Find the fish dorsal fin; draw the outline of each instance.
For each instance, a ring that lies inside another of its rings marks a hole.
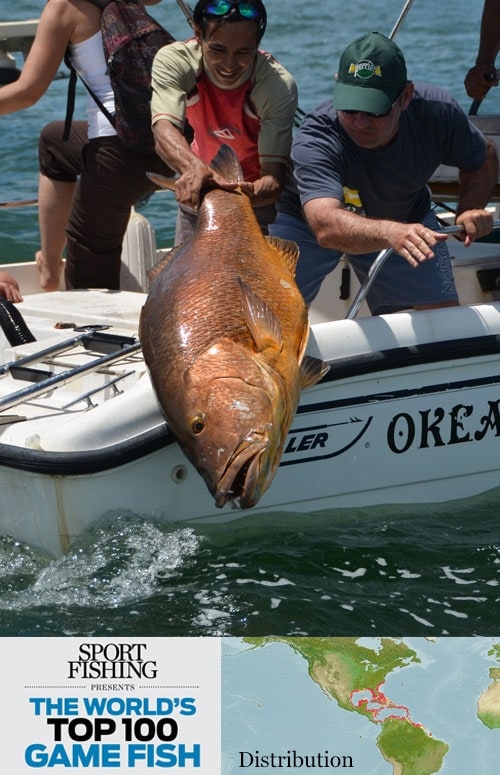
[[[166,255],[162,257],[158,263],[154,265],[151,269],[147,270],[147,276],[151,284],[161,272],[171,261],[182,245],[177,245],[169,251]]]
[[[232,148],[226,144],[222,144],[210,165],[212,169],[226,179],[229,183],[238,183],[244,180],[242,169],[238,158]]]
[[[266,239],[269,244],[277,250],[281,255],[292,276],[295,276],[297,264],[300,252],[298,245],[292,241],[278,237],[272,236],[267,236]]]
[[[238,277],[241,293],[243,310],[247,324],[256,345],[257,351],[261,351],[267,347],[271,347],[275,349],[281,350],[282,346],[282,338],[280,321],[264,300]]]
[[[330,368],[329,364],[313,356],[305,355],[301,363],[301,383],[302,387],[309,387],[314,385],[322,379],[329,370]]]

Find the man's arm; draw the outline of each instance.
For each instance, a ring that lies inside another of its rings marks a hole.
[[[298,104],[298,92],[296,83],[292,75],[269,53],[259,52],[256,62],[256,75],[250,99],[254,104],[261,121],[258,140],[258,149],[260,160],[260,177],[252,182],[245,182],[242,187],[249,195],[254,206],[268,205],[277,202],[285,184],[292,141],[294,119]]]
[[[464,82],[467,94],[474,99],[483,99],[490,87],[498,85],[498,78],[495,67],[495,60],[500,48],[500,0],[485,0],[481,21],[479,45],[475,66],[470,69],[465,78]]]
[[[158,119],[154,125],[155,148],[156,152],[170,168],[175,170],[180,175],[175,184],[177,201],[194,210],[199,210],[201,190],[214,185],[229,191],[236,188],[236,184],[228,182],[210,168],[207,164],[194,154],[181,131],[167,119]],[[286,176],[286,165],[278,163],[266,163],[261,166],[261,176],[253,182],[241,182],[240,187],[250,198],[254,206],[262,206],[276,202],[280,195]]]
[[[479,169],[472,171],[459,170],[460,189],[456,221],[457,225],[463,225],[465,229],[464,241],[467,246],[478,237],[486,236],[493,229],[493,216],[484,209],[487,204],[498,181],[499,165],[495,144],[487,137],[487,150],[484,162]]]
[[[155,122],[153,128],[156,152],[170,168],[175,170],[180,175],[175,184],[177,201],[195,211],[199,210],[201,190],[210,187],[218,187],[227,190],[233,190],[237,187],[237,183],[230,183],[218,174],[208,165],[192,152],[188,143],[181,131],[167,119],[160,119]]]
[[[379,251],[388,248],[392,248],[407,260],[410,265],[416,267],[420,263],[434,257],[433,248],[437,242],[445,240],[446,236],[430,229],[419,223],[402,223],[385,219],[374,219],[362,216],[345,209],[343,203],[333,198],[322,198],[308,201],[304,206],[304,213],[309,224],[319,243],[323,247],[334,249],[350,254],[358,254]]]
[[[250,198],[253,206],[263,206],[275,203],[279,198],[285,182],[286,177],[287,165],[280,163],[263,163],[260,170],[261,174],[259,178],[252,182],[243,182],[240,187]]]

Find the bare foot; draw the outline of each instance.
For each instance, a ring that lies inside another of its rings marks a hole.
[[[41,288],[45,291],[55,291],[59,289],[60,281],[60,277],[63,265],[62,259],[60,259],[59,265],[56,269],[47,266],[41,250],[36,252],[35,257],[39,274],[39,280]]]

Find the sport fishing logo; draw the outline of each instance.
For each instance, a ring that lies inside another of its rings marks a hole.
[[[369,60],[363,60],[360,62],[350,64],[348,73],[352,75],[353,73],[355,78],[358,77],[364,80],[368,80],[374,76],[382,77],[381,67],[379,65],[375,65]]]

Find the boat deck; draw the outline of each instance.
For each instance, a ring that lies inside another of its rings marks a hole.
[[[137,335],[137,328],[140,310],[145,297],[137,292],[79,291],[77,295],[60,292],[27,296],[23,304],[26,322],[37,341],[11,347],[2,335],[0,378],[0,443],[14,444],[31,449],[49,449],[57,451],[101,448],[104,444],[117,443],[140,433],[143,428],[163,424],[152,390]],[[128,413],[131,421],[125,424],[119,419]],[[119,403],[108,400],[119,396]],[[85,413],[85,423],[80,422]]]

